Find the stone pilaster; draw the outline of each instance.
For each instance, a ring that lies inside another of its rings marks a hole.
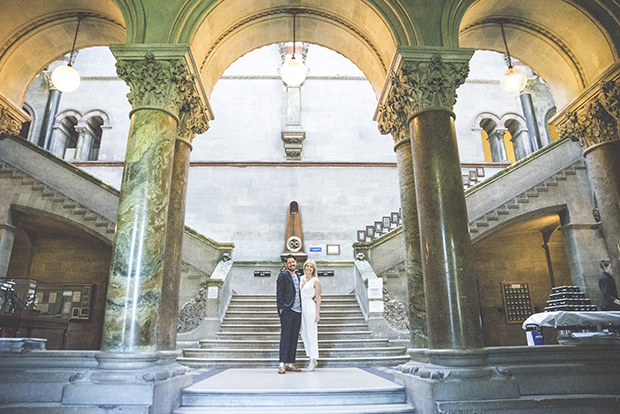
[[[505,145],[504,136],[507,130],[505,129],[497,128],[488,136],[487,140],[489,143],[491,149],[492,159],[493,162],[503,162],[508,161],[507,156]]]
[[[405,270],[407,278],[408,298],[408,313],[411,336],[411,343],[414,348],[424,348],[428,346],[428,336],[426,318],[426,308],[420,246],[415,181],[409,131],[404,107],[406,102],[402,93],[403,87],[394,87],[384,103],[378,107],[378,123],[379,131],[383,134],[391,134],[394,140],[394,149],[397,159],[403,227],[405,242]],[[393,74],[391,80],[393,84],[398,84],[398,78]]]
[[[8,268],[12,252],[16,229],[15,227],[8,223],[0,223],[0,279],[7,277]]]
[[[609,81],[603,83],[601,88],[596,90],[594,94],[580,107],[568,113],[560,122],[560,135],[579,141],[584,150],[592,183],[599,208],[601,225],[608,253],[613,265],[616,276],[620,276],[620,165],[618,161],[620,157],[620,141],[618,131],[618,122],[620,122],[620,83],[616,81]]]
[[[103,351],[140,352],[156,351],[162,327],[161,301],[169,214],[169,201],[175,144],[184,106],[197,93],[194,76],[195,66],[187,45],[171,45],[113,45],[111,49],[117,58],[117,74],[131,86],[128,98],[132,106],[130,129],[118,209],[116,236],[109,280],[102,346]],[[190,120],[192,124],[201,122]]]
[[[77,161],[88,161],[92,144],[94,140],[94,132],[89,125],[82,121],[75,128],[78,134],[78,138],[76,146],[76,150],[73,159]]]
[[[286,124],[284,129],[281,133],[281,137],[283,141],[287,160],[300,160],[303,147],[303,143],[306,137],[306,133],[301,124],[301,86],[297,87],[287,87],[287,109]]]
[[[436,349],[464,349],[481,348],[483,344],[472,252],[454,123],[452,108],[456,101],[456,90],[465,80],[469,71],[468,62],[474,50],[468,49],[451,49],[424,47],[399,48],[390,70],[392,75],[379,103],[384,104],[392,93],[402,97],[397,108],[406,117],[410,133],[414,172],[423,267],[429,342],[429,347]]]

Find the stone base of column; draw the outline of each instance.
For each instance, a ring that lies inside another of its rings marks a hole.
[[[161,351],[157,352],[126,353],[116,352],[99,352],[95,356],[99,363],[97,369],[79,372],[71,378],[71,382],[63,387],[62,406],[82,409],[108,406],[117,409],[122,406],[122,413],[170,413],[181,404],[181,390],[192,383],[191,376],[187,374],[187,368],[176,363],[176,358],[181,354],[177,351]]]
[[[549,345],[543,346],[502,347],[467,350],[443,350],[415,349],[409,350],[412,361],[399,367],[401,372],[395,375],[397,382],[405,386],[408,402],[415,406],[416,412],[427,413],[443,412],[447,413],[468,412],[503,413],[508,412],[531,413],[596,412],[617,412],[620,408],[620,390],[617,385],[617,374],[608,367],[620,361],[620,347],[603,345],[587,345],[582,347]]]

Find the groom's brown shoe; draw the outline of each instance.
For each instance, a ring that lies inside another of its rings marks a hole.
[[[301,369],[294,366],[295,365],[290,364],[285,366],[286,371],[299,372],[301,372]]]

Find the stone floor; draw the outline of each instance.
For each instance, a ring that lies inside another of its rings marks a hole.
[[[287,413],[291,412],[300,413],[414,413],[413,407],[407,404],[404,387],[392,381],[393,376],[388,369],[372,368],[326,368],[311,372],[288,372],[283,375],[277,373],[277,368],[265,369],[249,368],[247,369],[208,369],[195,371],[195,383],[183,390],[181,407],[173,412],[177,414],[194,413]]]

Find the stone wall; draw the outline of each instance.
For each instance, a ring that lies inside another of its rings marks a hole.
[[[31,279],[58,285],[69,284],[95,284],[90,320],[75,320],[70,322],[69,333],[65,349],[76,350],[97,350],[100,346],[108,275],[112,252],[110,246],[92,237],[78,237],[73,234],[53,233],[39,233],[35,236],[30,235],[34,240],[31,270]],[[27,267],[30,242],[24,230],[17,232],[7,277],[27,277]],[[34,329],[31,336],[48,339],[46,349],[62,349],[62,330]]]
[[[551,291],[551,285],[545,252],[542,247],[543,241],[539,230],[515,233],[507,231],[494,234],[473,245],[476,272],[485,346],[506,346],[527,345],[525,333],[520,323],[507,323],[504,313],[504,306],[501,289],[501,282],[523,282],[528,283],[533,306],[536,312],[543,312]],[[549,244],[556,285],[572,285],[562,233],[556,230],[552,235]]]

